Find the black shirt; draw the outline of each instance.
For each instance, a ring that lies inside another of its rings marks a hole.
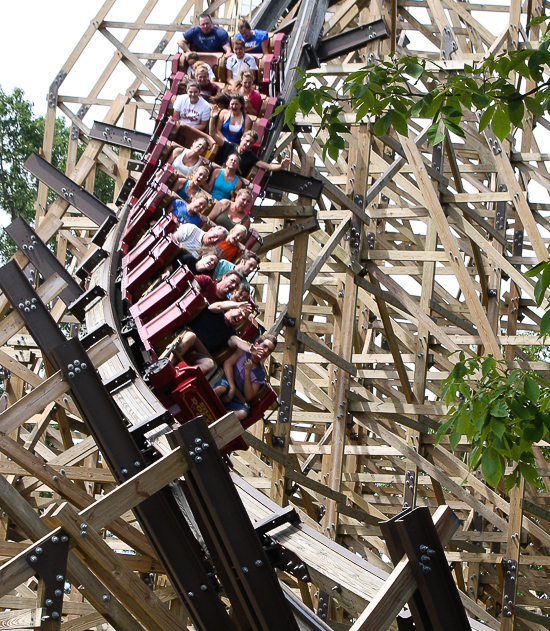
[[[251,150],[247,150],[244,154],[238,153],[238,145],[230,142],[226,140],[216,156],[215,160],[217,164],[224,165],[228,157],[232,154],[237,154],[240,159],[240,166],[236,173],[244,177],[247,177],[252,168],[260,159],[259,157],[254,154]]]
[[[211,354],[215,353],[225,347],[230,338],[237,333],[234,328],[227,325],[223,313],[213,313],[205,308],[198,316],[189,322],[187,326],[193,331]]]

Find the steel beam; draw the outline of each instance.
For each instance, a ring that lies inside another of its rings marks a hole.
[[[150,143],[151,135],[133,130],[106,124],[95,120],[89,134],[90,138],[102,141],[108,144],[126,148],[139,152],[145,152]]]
[[[74,182],[46,160],[33,152],[25,162],[25,168],[34,175],[47,186],[99,226],[101,226],[108,217],[115,217],[114,213],[96,197]]]
[[[81,297],[84,291],[46,245],[40,238],[31,226],[27,223],[23,217],[19,216],[6,228],[6,231],[15,242],[23,253],[46,280],[56,272],[68,285],[59,295],[62,301],[68,306],[73,302]]]

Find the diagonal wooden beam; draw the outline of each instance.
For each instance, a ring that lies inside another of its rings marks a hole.
[[[411,138],[400,136],[401,142],[418,184],[426,206],[437,228],[438,233],[445,250],[449,253],[449,259],[465,298],[483,343],[488,353],[492,354],[496,359],[502,359],[502,354],[500,348],[475,290],[459,249],[427,173],[421,156],[414,142]]]

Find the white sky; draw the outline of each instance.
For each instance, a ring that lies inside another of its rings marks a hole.
[[[36,114],[43,115],[46,111],[46,96],[50,84],[69,56],[102,4],[103,0],[87,0],[83,2],[75,0],[5,0],[0,11],[0,57],[2,61],[0,68],[0,84],[5,92],[11,92],[14,87],[20,87],[25,91],[27,99],[34,102]]]

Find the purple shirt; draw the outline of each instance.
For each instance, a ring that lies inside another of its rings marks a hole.
[[[236,388],[242,393],[244,394],[244,371],[245,373],[244,364],[250,357],[250,353],[243,352],[234,366],[234,380]],[[265,371],[262,365],[258,364],[259,365],[254,365],[251,371],[251,383],[264,384],[265,382]]]

